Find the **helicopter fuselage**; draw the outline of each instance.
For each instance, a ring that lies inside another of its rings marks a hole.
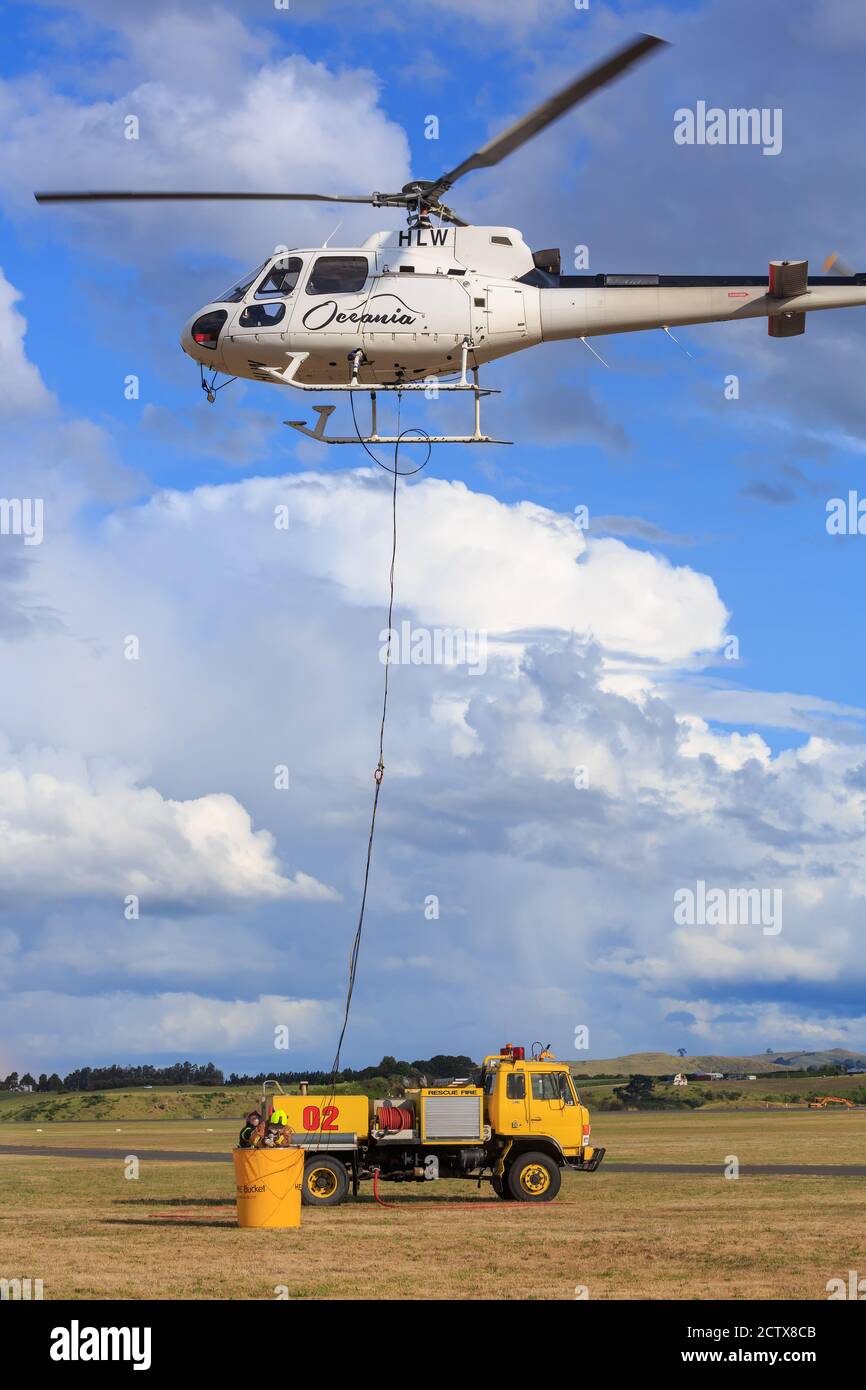
[[[374,387],[459,373],[464,340],[470,341],[475,366],[541,341],[538,292],[518,279],[534,267],[532,253],[515,229],[423,227],[374,234],[359,249],[279,249],[235,299],[218,299],[203,307],[185,326],[180,340],[186,352],[204,365],[240,377],[273,381],[272,369],[284,367],[295,353],[310,353],[295,377],[297,384],[344,385],[350,381],[353,355],[360,349],[364,354],[357,380]],[[226,315],[213,338],[197,329],[198,322]]]
[[[547,341],[765,316],[775,337],[801,333],[805,311],[866,304],[866,276],[808,278],[805,262],[773,262],[785,268],[774,284],[772,267],[765,276],[559,275],[557,253],[533,253],[515,228],[418,226],[374,234],[359,248],[280,249],[247,278],[191,316],[180,337],[183,349],[203,366],[238,378],[327,390],[355,383],[372,388],[401,386],[459,374],[466,344],[473,368]]]

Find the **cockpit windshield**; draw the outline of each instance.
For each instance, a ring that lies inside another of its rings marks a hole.
[[[214,298],[213,303],[233,303],[240,302],[253,283],[270,262],[269,258],[239,280],[223,293]]]

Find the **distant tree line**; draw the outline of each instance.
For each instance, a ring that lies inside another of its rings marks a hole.
[[[29,1073],[11,1072],[0,1084],[0,1090],[14,1090],[20,1087],[30,1087],[34,1092],[99,1091],[150,1086],[251,1086],[271,1078],[290,1085],[306,1079],[313,1085],[329,1083],[333,1074],[329,1071],[313,1070],[285,1072],[267,1071],[253,1075],[231,1072],[226,1080],[223,1071],[211,1063],[201,1065],[185,1061],[164,1067],[111,1065],[106,1067],[85,1067],[74,1070],[62,1078],[55,1072],[49,1076],[43,1073],[36,1079]],[[467,1056],[438,1054],[433,1057],[409,1062],[386,1055],[378,1065],[359,1069],[346,1068],[336,1073],[336,1082],[364,1082],[376,1078],[405,1077],[413,1082],[436,1077],[471,1076],[479,1070],[478,1065]]]
[[[224,1085],[224,1073],[212,1064],[199,1065],[187,1061],[160,1068],[148,1065],[132,1066],[83,1067],[75,1070],[62,1078],[55,1072],[49,1078],[44,1072],[36,1081],[28,1071],[20,1075],[14,1071],[0,1083],[0,1089],[12,1090],[29,1085],[35,1092],[68,1091],[91,1091],[150,1086],[197,1085]]]
[[[480,1070],[479,1065],[470,1058],[462,1055],[438,1054],[430,1058],[408,1062],[386,1054],[378,1064],[359,1069],[346,1068],[337,1072],[334,1079],[339,1082],[365,1082],[378,1078],[405,1077],[411,1082],[459,1076],[472,1076]],[[333,1077],[329,1070],[305,1070],[286,1072],[262,1072],[255,1074],[230,1073],[227,1084],[248,1086],[272,1079],[288,1084],[295,1084],[305,1079],[312,1085],[328,1084]]]
[[[37,1080],[27,1071],[19,1077],[18,1072],[12,1072],[0,1084],[0,1089],[13,1090],[20,1087],[29,1087],[34,1091],[47,1092],[60,1091],[64,1089],[64,1082],[56,1072],[49,1076],[43,1072]]]

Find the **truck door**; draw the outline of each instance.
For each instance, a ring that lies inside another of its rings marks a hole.
[[[529,1119],[531,1133],[552,1136],[564,1149],[579,1147],[581,1142],[581,1111],[576,1099],[568,1071],[554,1071],[538,1069],[530,1073]]]

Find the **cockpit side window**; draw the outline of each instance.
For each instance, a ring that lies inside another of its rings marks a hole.
[[[257,287],[255,294],[256,299],[277,296],[288,297],[294,290],[303,267],[303,260],[299,257],[282,257],[273,264],[265,277]]]
[[[352,256],[323,256],[317,258],[307,285],[307,293],[314,294],[355,293],[363,289],[368,275],[368,262],[366,257]]]

